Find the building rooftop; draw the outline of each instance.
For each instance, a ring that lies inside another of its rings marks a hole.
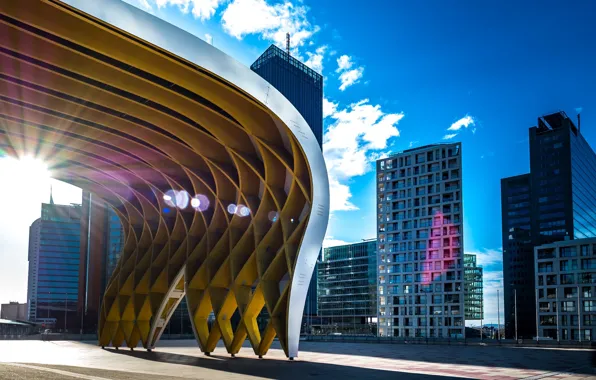
[[[432,148],[439,147],[444,147],[456,145],[460,145],[462,143],[460,142],[454,142],[450,143],[438,143],[430,144],[418,147],[407,149],[400,152],[393,153],[387,157],[376,160],[379,161],[383,161],[402,154],[411,153],[419,151],[424,151]]]
[[[591,237],[591,238],[576,239],[562,240],[556,242],[540,245],[535,247],[535,249],[552,248],[560,247],[564,246],[573,245],[592,244],[596,244],[596,238]]]
[[[323,80],[323,76],[312,69],[292,56],[287,52],[272,44],[261,56],[260,55],[250,67],[253,71],[266,64],[270,61],[276,58],[280,59],[287,62],[287,63],[305,73],[313,79],[316,85],[322,86]]]
[[[567,127],[570,127],[573,131],[577,133],[577,128],[575,124],[567,115],[563,110],[558,112],[541,116],[538,120],[538,133],[546,133],[550,131]]]

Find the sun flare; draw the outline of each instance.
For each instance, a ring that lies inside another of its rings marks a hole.
[[[18,158],[7,157],[0,158],[0,176],[11,183],[13,186],[32,185],[39,185],[48,184],[50,179],[50,172],[47,165],[42,160],[29,156]]]

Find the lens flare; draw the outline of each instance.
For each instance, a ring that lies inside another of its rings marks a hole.
[[[238,208],[235,204],[231,204],[227,206],[227,209],[228,213],[233,214],[235,214]]]
[[[176,207],[175,201],[176,197],[176,192],[173,190],[169,190],[164,194],[163,198],[166,204],[167,205],[172,208]]]
[[[184,190],[178,192],[177,191],[175,201],[176,199],[176,206],[180,209],[184,209],[188,207],[190,200],[190,196],[188,192]]]
[[[275,222],[277,221],[279,216],[277,211],[270,211],[268,214],[268,218],[271,222]]]
[[[190,204],[194,209],[198,209],[199,208],[201,203],[199,199],[195,197],[191,199]]]
[[[199,211],[202,212],[203,212],[207,210],[209,208],[210,202],[207,196],[206,196],[202,194],[198,194],[195,198],[196,199],[199,201],[199,206],[195,208]]]
[[[249,215],[250,213],[250,209],[246,206],[241,204],[237,206],[236,214],[241,217],[245,217]]]

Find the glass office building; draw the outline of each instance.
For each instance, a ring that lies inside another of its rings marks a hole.
[[[323,125],[323,76],[296,59],[286,52],[273,44],[249,67],[285,96],[296,108],[304,118],[313,131],[318,142],[322,147]]]
[[[462,155],[460,143],[430,145],[408,150],[377,161],[377,192],[378,264],[379,280],[378,287],[379,335],[401,337],[463,338],[465,325],[464,304],[463,231]]]
[[[77,321],[77,312],[80,248],[80,223],[81,209],[80,205],[57,205],[52,204],[42,204],[42,213],[40,225],[40,235],[38,256],[37,309],[35,313],[37,322],[42,322],[57,329],[71,328]]]
[[[291,102],[307,122],[314,134],[322,149],[323,129],[323,76],[296,59],[287,52],[272,44],[249,68],[268,82]],[[308,316],[317,315],[317,268],[315,267],[307,295],[304,314]]]
[[[327,248],[324,249],[323,260],[319,262],[317,274],[318,282],[318,316],[319,326],[313,326],[320,334],[337,333],[355,335],[376,335],[377,307],[377,273],[376,269],[377,261],[376,251],[377,247],[376,238],[362,242]]]
[[[563,111],[540,117],[536,126],[529,129],[530,155],[530,174],[502,179],[502,209],[504,261],[504,297],[506,337],[513,337],[515,321],[514,309],[515,293],[517,293],[518,317],[518,337],[527,338],[535,337],[536,332],[535,311],[535,279],[527,273],[534,273],[534,247],[559,241],[596,237],[596,155],[580,132],[580,128]]]
[[[476,255],[472,254],[464,254],[464,311],[466,320],[481,320],[484,318],[483,307],[483,268],[477,264]]]
[[[124,235],[122,225],[118,216],[113,209],[106,205],[107,211],[107,222],[108,226],[107,233],[107,247],[105,269],[106,267],[103,290],[107,285],[112,274],[116,268],[119,259],[124,245]]]
[[[518,176],[501,179],[502,230],[503,242],[503,268],[504,296],[505,336],[510,338],[514,336],[515,323],[514,318],[514,291],[517,291],[518,305],[518,332],[523,332],[519,336],[529,336],[535,324],[534,294],[534,277],[527,274],[534,271],[533,247],[531,233],[531,207],[530,174],[526,174]]]

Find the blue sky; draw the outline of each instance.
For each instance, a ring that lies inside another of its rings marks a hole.
[[[478,253],[485,270],[487,322],[496,322],[496,290],[501,285],[500,178],[528,172],[528,130],[540,115],[561,110],[574,118],[578,107],[582,107],[582,131],[592,146],[596,146],[596,30],[591,19],[596,12],[596,2],[576,0],[566,1],[419,1],[289,0],[282,2],[271,0],[126,0],[206,40],[248,66],[272,43],[284,44],[286,30],[292,34],[292,53],[325,76],[325,113],[326,132],[324,148],[332,186],[332,212],[326,244],[355,241],[376,236],[374,159],[415,146],[444,141],[462,141],[463,148],[465,251]]]

